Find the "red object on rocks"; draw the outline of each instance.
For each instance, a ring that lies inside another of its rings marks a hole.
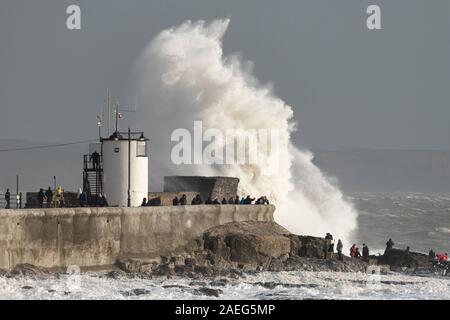
[[[446,253],[439,253],[435,255],[437,256],[436,257],[439,261],[440,262],[447,262],[448,260],[448,254]]]

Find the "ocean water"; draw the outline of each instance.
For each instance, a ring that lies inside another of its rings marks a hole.
[[[105,272],[87,272],[80,275],[50,275],[43,278],[12,278],[0,277],[0,299],[206,299],[347,299],[450,299],[450,278],[436,275],[407,275],[391,272],[386,275],[358,273],[312,272],[265,272],[246,276],[241,279],[222,279],[196,280],[175,277],[171,279],[160,277],[145,279],[123,277],[115,278],[108,277]],[[355,236],[357,245],[366,242],[373,251],[383,251],[387,240],[390,236],[398,247],[410,246],[411,250],[426,252],[431,248],[437,251],[447,251],[450,247],[450,195],[402,194],[360,193],[349,195],[359,212],[359,229]],[[218,297],[205,294],[205,288],[217,290]]]
[[[397,193],[393,194],[383,193],[356,193],[349,196],[359,213],[358,222],[359,227],[354,236],[355,242],[359,247],[365,242],[373,252],[383,252],[388,239],[392,238],[396,247],[403,248],[410,246],[410,251],[428,253],[431,248],[436,252],[450,252],[450,194]]]

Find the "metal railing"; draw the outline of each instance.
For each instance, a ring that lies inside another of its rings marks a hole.
[[[83,166],[84,170],[88,170],[101,169],[102,167],[102,157],[100,154],[97,162],[96,163],[90,154],[85,154],[87,155],[83,155]]]

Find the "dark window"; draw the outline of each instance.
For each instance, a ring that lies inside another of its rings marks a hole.
[[[147,156],[147,152],[146,141],[138,141],[136,144],[136,156],[139,157],[145,157]]]

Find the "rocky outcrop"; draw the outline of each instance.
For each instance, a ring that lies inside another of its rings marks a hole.
[[[213,264],[218,260],[223,260],[237,263],[250,265],[255,267],[260,266],[268,267],[273,260],[289,254],[291,251],[291,241],[287,230],[275,223],[255,222],[244,222],[240,223],[230,223],[216,227],[205,233],[203,237],[205,249],[211,252],[213,256],[212,260]]]
[[[431,263],[427,255],[415,252],[411,252],[404,250],[398,249],[392,248],[394,249],[387,250],[382,256],[378,257],[378,262],[381,264],[385,264],[390,266],[393,268],[422,268],[431,267]]]
[[[424,254],[396,249],[389,250],[382,256],[371,256],[368,262],[344,256],[342,260],[338,260],[336,256],[327,259],[323,258],[324,239],[316,237],[295,235],[274,222],[250,221],[227,223],[210,228],[199,237],[193,239],[169,255],[159,256],[125,256],[118,259],[115,264],[117,268],[106,275],[111,278],[130,277],[139,277],[143,278],[157,276],[182,276],[198,279],[221,276],[235,278],[243,276],[247,273],[263,271],[326,271],[349,272],[367,272],[370,265],[378,265],[383,273],[390,270],[415,273],[428,271],[435,272],[435,267]],[[49,271],[29,264],[17,265],[12,271],[0,271],[0,276],[25,276],[38,277],[45,274]],[[217,295],[221,292],[201,292],[205,294]],[[134,292],[128,294],[139,294]]]
[[[194,278],[209,276],[242,276],[244,272],[295,270],[320,271],[337,271],[348,272],[355,271],[364,272],[369,264],[358,259],[351,259],[347,257],[341,262],[335,258],[327,260],[323,259],[323,248],[325,240],[317,237],[292,235],[288,230],[273,222],[246,221],[248,222],[233,222],[214,227],[206,231],[203,236],[193,240],[190,246],[186,247],[184,252],[169,256],[163,256],[160,260],[141,258],[131,258],[119,260],[116,265],[123,270],[129,273],[141,272],[159,276],[169,276],[182,275]]]

